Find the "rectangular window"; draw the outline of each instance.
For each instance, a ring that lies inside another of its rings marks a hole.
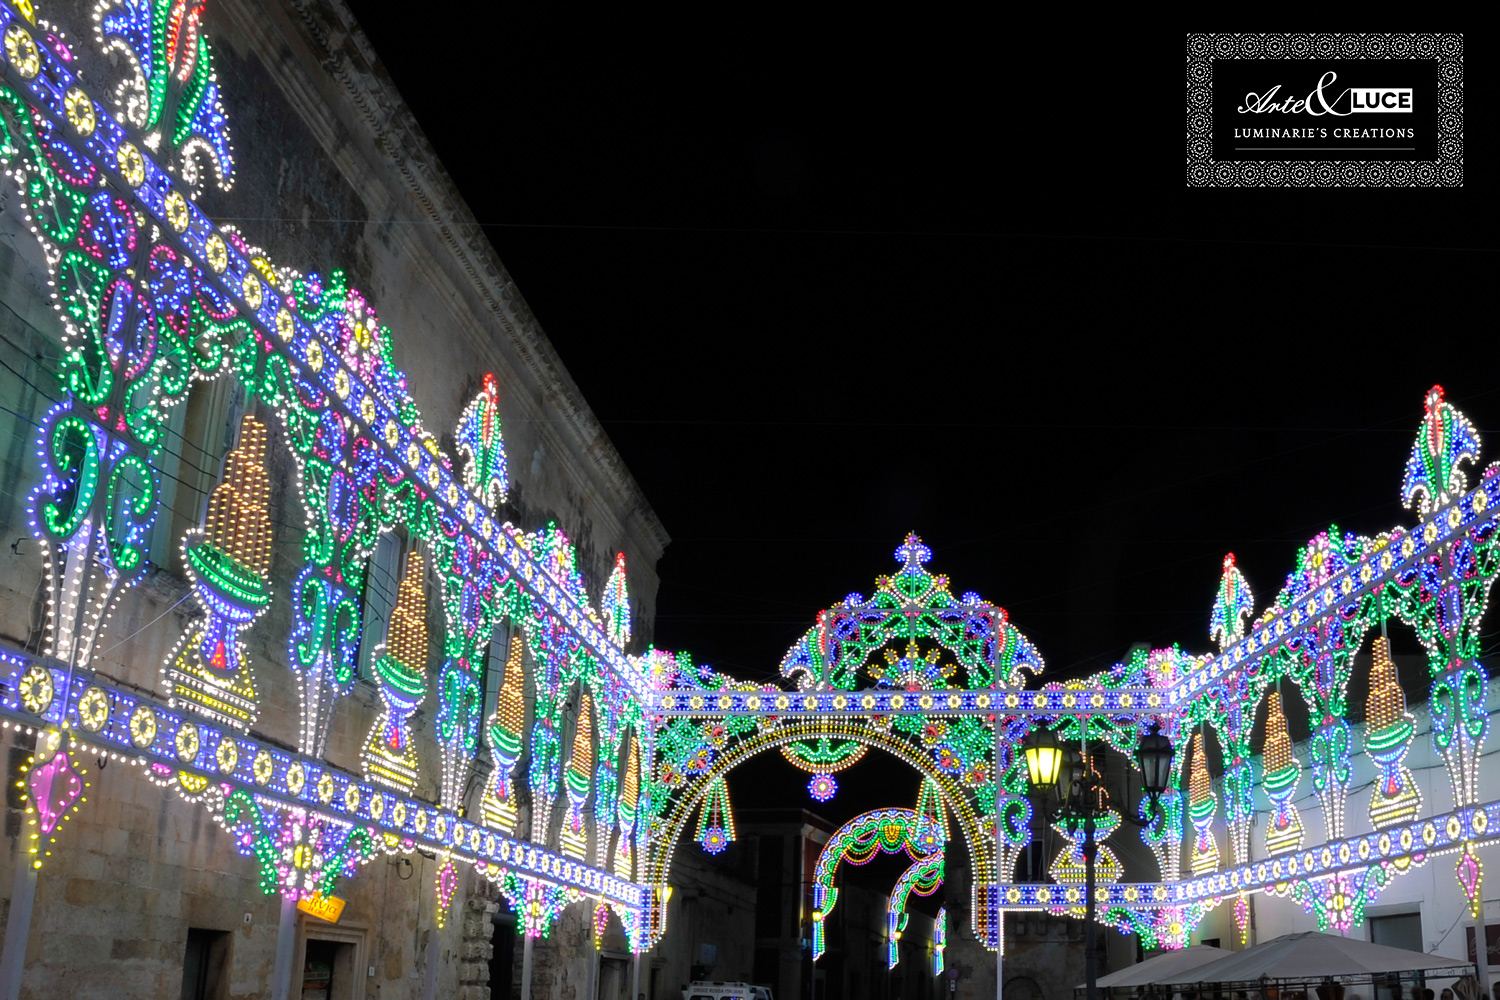
[[[483,680],[484,700],[481,707],[481,717],[487,719],[496,709],[500,687],[503,681],[513,630],[509,624],[501,623],[496,625],[492,633]]]
[[[356,964],[356,944],[351,941],[339,941],[310,938],[305,942],[304,963],[300,996],[304,1000],[354,1000],[364,996],[363,972]]]
[[[181,569],[179,549],[184,533],[202,526],[208,496],[221,477],[224,456],[235,443],[245,406],[244,390],[235,379],[222,378],[207,382],[194,382],[185,400],[175,406],[163,430],[163,446],[151,460],[162,484],[161,509],[148,543],[148,560],[157,567]]]
[[[402,534],[394,531],[382,531],[378,537],[376,547],[366,565],[364,592],[364,612],[358,659],[358,677],[372,679],[371,666],[374,660],[374,651],[385,639],[390,616],[395,604],[401,574],[403,570],[403,551],[405,547]]]
[[[182,982],[180,996],[182,1000],[223,1000],[229,996],[229,961],[231,942],[231,932],[190,927],[185,950]]]

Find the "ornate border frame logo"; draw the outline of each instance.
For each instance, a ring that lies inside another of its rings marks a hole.
[[[1189,33],[1186,37],[1187,92],[1186,183],[1191,187],[1463,187],[1463,34],[1401,33],[1293,33],[1289,34]],[[1213,60],[1232,59],[1423,59],[1439,62],[1439,154],[1436,160],[1363,161],[1359,160],[1214,160],[1212,136]]]

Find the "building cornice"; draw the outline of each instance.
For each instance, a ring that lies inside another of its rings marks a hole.
[[[390,218],[407,224],[390,227],[393,241],[406,244],[418,266],[429,261],[456,293],[472,298],[476,316],[492,319],[510,350],[535,380],[551,426],[571,437],[578,453],[592,465],[594,475],[615,499],[622,530],[656,550],[644,553],[654,564],[671,538],[580,391],[390,78],[352,12],[342,0],[281,0],[268,11],[243,0],[227,0],[217,7],[272,71],[287,99],[314,129],[331,160],[361,194],[386,193]],[[479,350],[493,350],[494,331],[476,324],[463,332]],[[390,168],[375,176],[370,158],[389,163]],[[387,185],[398,176],[405,190],[390,190]],[[322,72],[315,79],[304,67],[318,66]]]

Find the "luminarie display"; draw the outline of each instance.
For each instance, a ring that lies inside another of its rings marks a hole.
[[[419,552],[408,552],[405,571],[399,584],[385,639],[375,650],[372,664],[384,708],[371,728],[362,753],[362,765],[366,779],[409,793],[415,787],[418,777],[418,761],[409,723],[410,717],[426,698],[428,642],[426,619],[425,565]]]
[[[526,713],[524,690],[523,639],[517,634],[509,639],[507,657],[494,711],[488,719],[486,734],[494,764],[486,785],[481,807],[487,823],[506,832],[513,832],[517,816],[513,780],[514,769],[521,755]]]
[[[1392,657],[1388,637],[1380,636],[1374,639],[1366,709],[1365,748],[1380,770],[1373,788],[1369,808],[1370,822],[1378,830],[1409,823],[1420,815],[1422,800],[1413,775],[1403,764],[1414,731],[1413,720],[1406,710],[1406,702]]]
[[[1265,791],[1273,803],[1273,813],[1266,825],[1265,837],[1268,854],[1276,855],[1298,850],[1303,844],[1304,832],[1297,806],[1292,803],[1301,773],[1300,764],[1292,753],[1292,745],[1279,691],[1272,691],[1268,697],[1269,706],[1263,757]]]
[[[83,798],[77,761],[108,754],[223,825],[258,866],[265,890],[295,896],[326,891],[380,851],[441,851],[440,903],[464,863],[502,886],[529,935],[546,935],[562,907],[587,895],[619,912],[633,949],[646,950],[664,933],[671,853],[696,814],[700,842],[722,848],[735,835],[725,775],[749,756],[774,750],[809,765],[818,794],[832,792],[834,766],[877,748],[922,774],[925,805],[853,849],[941,852],[950,808],[974,869],[973,924],[980,939],[999,949],[1006,908],[1074,909],[1079,887],[1004,882],[1035,823],[1012,747],[1040,720],[1128,753],[1146,718],[1159,719],[1187,766],[1187,798],[1169,790],[1161,817],[1143,832],[1161,864],[1160,881],[1100,886],[1100,919],[1174,947],[1214,905],[1282,886],[1327,926],[1352,927],[1391,878],[1445,853],[1468,900],[1484,898],[1478,849],[1500,837],[1500,803],[1480,802],[1478,768],[1490,730],[1478,637],[1498,564],[1495,541],[1500,482],[1492,467],[1469,487],[1481,450],[1476,426],[1432,387],[1400,488],[1416,522],[1367,538],[1328,529],[1302,546],[1285,587],[1258,618],[1240,566],[1226,557],[1208,629],[1219,655],[1151,650],[1088,679],[1034,689],[1043,658],[1002,608],[928,570],[933,552],[913,534],[897,547],[895,571],[822,611],[784,657],[777,684],[741,682],[664,649],[630,656],[633,608],[619,555],[594,607],[575,546],[558,524],[529,532],[495,519],[510,487],[498,412],[508,386],[488,375],[458,423],[452,457],[422,420],[373,303],[338,270],[308,274],[279,263],[198,208],[200,190],[232,181],[235,157],[201,8],[162,0],[108,0],[95,8],[95,34],[115,77],[97,84],[71,69],[65,36],[24,4],[0,7],[7,76],[0,93],[0,158],[15,184],[14,209],[37,239],[65,342],[57,373],[63,399],[38,418],[30,532],[42,545],[46,620],[40,654],[0,653],[4,725],[44,741],[21,780],[42,852]],[[163,441],[194,380],[236,379],[257,416],[247,417],[186,558],[204,614],[164,665],[170,705],[91,672],[119,594],[142,578],[161,506]],[[1456,809],[1430,817],[1403,760],[1411,738],[1406,699],[1383,639],[1376,642],[1364,748],[1380,770],[1369,808],[1374,833],[1344,836],[1352,736],[1345,703],[1350,668],[1366,634],[1393,617],[1412,626],[1427,655],[1434,744],[1452,783]],[[285,654],[300,699],[295,754],[254,736],[258,697],[239,637],[271,599],[265,464],[270,447],[290,455],[307,530],[287,576]],[[377,668],[383,714],[365,749],[363,781],[323,761],[339,700],[353,687],[367,562],[382,532],[400,527],[413,545]],[[411,796],[417,776],[408,721],[426,690],[423,571],[438,577],[444,622],[434,718],[441,768],[438,806]],[[1313,736],[1305,750],[1329,842],[1308,847],[1291,802],[1299,776],[1274,685],[1289,679],[1308,706]],[[1251,731],[1260,700],[1274,697],[1260,782],[1274,803],[1267,860],[1250,859]],[[1219,856],[1202,726],[1212,726],[1223,749],[1230,865]],[[462,811],[482,737],[494,761],[474,823]],[[529,750],[532,827],[518,832],[514,769]],[[506,668],[487,724],[483,676],[497,635]],[[544,849],[558,796],[567,795],[566,853]],[[589,706],[566,748],[562,713],[574,691]],[[830,877],[821,885],[815,941],[837,895]],[[1177,879],[1177,853],[1189,822],[1191,877]]]
[[[921,811],[898,808],[887,808],[862,813],[849,821],[832,834],[820,853],[814,869],[813,890],[813,961],[825,952],[825,924],[838,899],[838,890],[833,882],[839,865],[845,860],[858,865],[864,865],[881,853],[903,852],[916,863],[935,859],[935,866],[913,866],[898,885],[922,895],[930,894],[941,880],[943,850],[947,842],[938,821]],[[888,911],[890,948],[894,948],[905,923],[905,892],[899,906]]]
[[[593,715],[592,700],[585,694],[582,698],[575,727],[572,751],[564,773],[564,781],[569,801],[569,810],[563,826],[561,837],[564,853],[582,859],[587,853],[588,835],[584,825],[584,806],[590,791],[594,758]]]
[[[226,455],[223,478],[209,496],[203,528],[183,538],[184,563],[205,619],[189,627],[168,659],[163,675],[170,705],[187,709],[244,730],[254,723],[258,714],[257,688],[240,633],[265,611],[271,600],[269,581],[272,547],[272,531],[268,511],[269,480],[265,468],[267,429],[251,414],[241,419],[238,444]]]

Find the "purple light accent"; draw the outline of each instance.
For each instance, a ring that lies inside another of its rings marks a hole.
[[[33,770],[29,781],[32,798],[39,815],[39,824],[43,833],[51,833],[71,806],[79,799],[82,789],[82,780],[72,767],[66,751],[59,750],[49,761]]]
[[[436,880],[440,906],[445,912],[457,887],[458,880],[457,869],[450,860],[439,871]]]
[[[832,799],[836,793],[838,786],[836,781],[832,775],[819,773],[813,775],[808,784],[808,790],[811,797],[818,802],[826,802]]]
[[[707,827],[701,845],[707,852],[717,855],[727,848],[729,841],[724,828],[717,825]]]

